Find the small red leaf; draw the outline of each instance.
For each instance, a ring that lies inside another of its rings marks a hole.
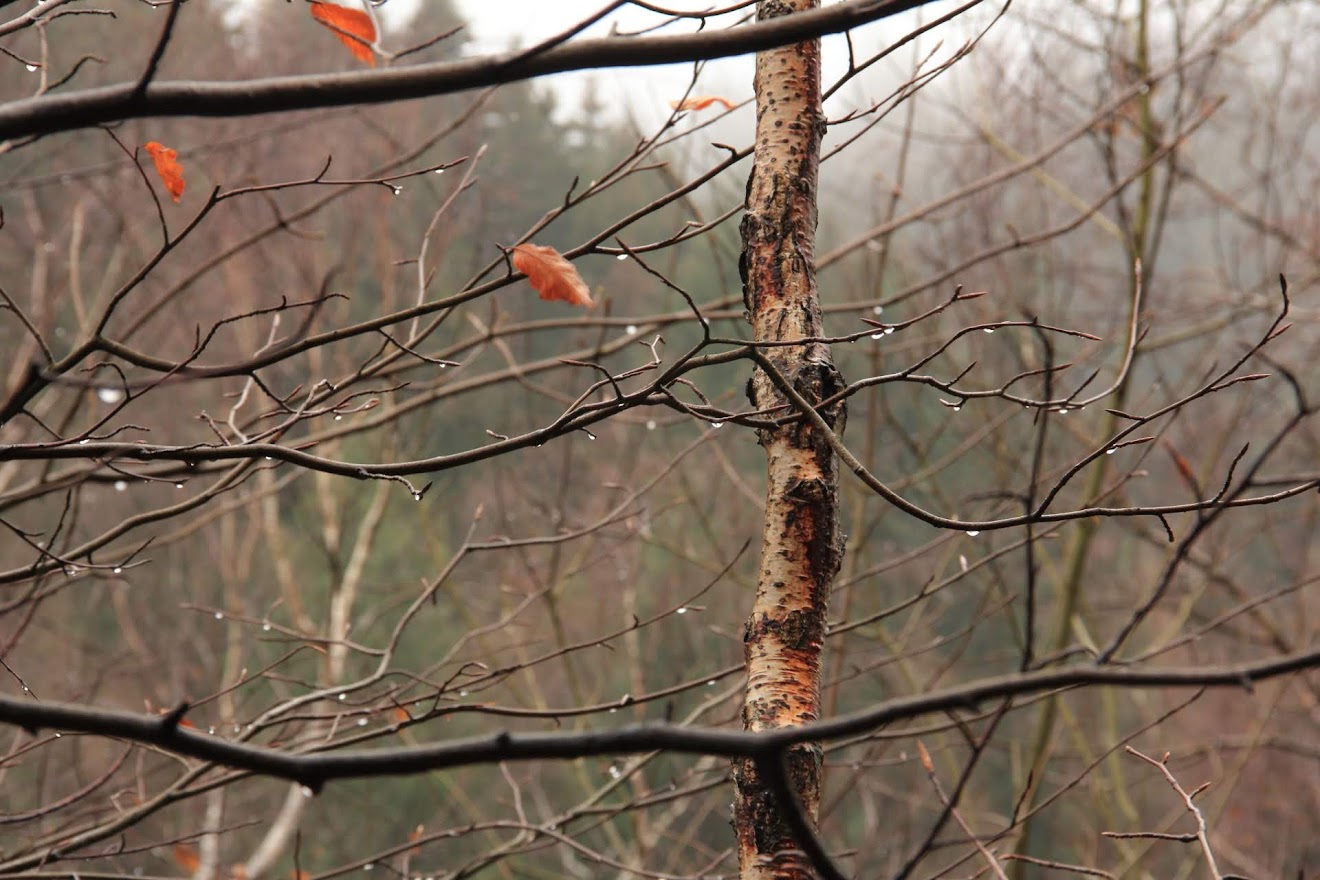
[[[1167,440],[1161,440],[1163,445],[1170,456],[1180,476],[1194,493],[1200,493],[1199,485],[1192,467],[1184,456]]]
[[[363,11],[316,0],[310,6],[311,15],[318,21],[333,31],[340,41],[345,44],[356,58],[374,67],[376,62],[373,46],[377,39],[377,33],[371,17]]]
[[[176,843],[172,849],[173,859],[178,867],[189,874],[195,873],[200,864],[200,857],[195,847],[186,843]]]
[[[680,101],[670,101],[670,108],[679,111],[691,110],[696,111],[704,110],[716,103],[720,104],[727,110],[733,110],[735,106],[731,101],[721,96],[692,96]]]
[[[164,185],[174,202],[178,202],[185,189],[185,184],[182,167],[177,160],[177,151],[166,147],[156,141],[145,143],[144,149],[149,154]]]
[[[925,770],[929,773],[934,773],[934,769],[933,762],[929,753],[922,742],[918,739],[916,746],[918,750],[919,760]]]
[[[512,263],[514,267],[527,275],[532,286],[543,300],[564,302],[574,305],[590,308],[594,305],[588,288],[575,267],[552,247],[523,244],[513,247]]]

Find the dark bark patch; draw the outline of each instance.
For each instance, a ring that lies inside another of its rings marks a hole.
[[[805,857],[769,788],[751,758],[734,761],[733,776],[740,795],[735,807],[735,822],[744,850],[751,848],[760,864],[777,866],[788,869],[787,874],[792,876],[792,869],[806,869]],[[811,809],[819,802],[820,751],[816,746],[804,745],[789,749],[786,761],[790,785],[798,792],[800,800]],[[802,876],[812,876],[809,872],[803,871]]]

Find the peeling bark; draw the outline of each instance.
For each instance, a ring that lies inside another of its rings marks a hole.
[[[819,431],[803,421],[759,432],[758,441],[766,449],[768,481],[763,546],[755,603],[744,634],[748,682],[743,718],[749,731],[800,725],[819,718],[821,659],[828,594],[843,557],[838,515],[838,469],[836,457]],[[776,342],[822,336],[822,316],[815,278],[814,255],[819,148],[824,125],[820,94],[819,41],[812,41],[758,54],[756,68],[757,129],[753,169],[749,177],[740,262],[746,309],[757,341]],[[808,878],[813,872],[753,764],[739,761],[734,768],[736,795],[734,814],[742,878]],[[810,402],[824,399],[843,386],[826,344],[812,343],[763,350],[775,370]],[[790,780],[812,822],[819,808],[820,748],[809,744],[789,754]],[[753,405],[759,410],[787,403],[769,375],[757,368],[747,389]],[[817,7],[819,0],[761,0],[757,18],[764,20]],[[834,430],[843,431],[846,411],[841,403],[821,413]]]

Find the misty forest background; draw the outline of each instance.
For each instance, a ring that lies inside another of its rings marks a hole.
[[[1320,11],[1306,3],[1033,3],[972,13],[900,49],[828,97],[818,249],[826,323],[848,380],[900,371],[972,326],[917,372],[973,390],[998,388],[1020,373],[1073,363],[1047,379],[1037,372],[1009,389],[1047,396],[1094,393],[1119,376],[1141,261],[1140,342],[1123,388],[1101,402],[1044,413],[993,396],[966,399],[922,380],[886,381],[853,396],[845,440],[872,471],[920,506],[965,519],[1015,514],[1031,468],[1048,481],[1123,425],[1109,409],[1148,413],[1184,396],[1255,343],[1281,309],[1278,274],[1287,274],[1294,326],[1267,349],[1306,388],[1319,388]],[[153,712],[190,698],[192,725],[236,734],[283,700],[343,684],[343,693],[264,722],[257,742],[424,743],[485,731],[577,729],[648,720],[739,725],[743,624],[755,580],[765,464],[753,430],[703,413],[746,410],[747,362],[703,366],[681,394],[699,413],[642,407],[540,446],[438,473],[419,502],[398,482],[345,480],[272,462],[199,507],[145,521],[96,557],[107,565],[154,538],[129,564],[25,575],[37,555],[11,531],[0,535],[3,692]],[[176,231],[212,188],[308,179],[333,156],[328,178],[347,182],[481,155],[471,179],[426,239],[433,297],[505,272],[500,252],[575,192],[606,182],[530,239],[566,251],[720,162],[750,141],[751,107],[680,113],[627,174],[612,170],[650,136],[663,109],[606,105],[593,87],[579,103],[538,82],[391,105],[242,118],[129,120],[112,131],[129,149],[154,140],[178,148],[189,186],[179,207],[162,200],[165,222]],[[1262,683],[1251,692],[1077,691],[1023,699],[979,757],[961,792],[962,816],[987,833],[1033,807],[1023,852],[1155,878],[1189,875],[1186,844],[1104,838],[1101,831],[1168,830],[1185,817],[1164,780],[1116,749],[1122,741],[1162,755],[1188,786],[1214,780],[1201,802],[1226,865],[1256,879],[1320,871],[1320,711],[1314,675]],[[727,761],[660,755],[487,766],[334,785],[311,800],[275,871],[375,870],[429,877],[463,865],[490,877],[601,876],[602,866],[518,829],[543,824],[659,876],[729,872]],[[427,342],[429,362],[404,358],[344,407],[299,424],[284,440],[347,461],[404,461],[467,449],[550,422],[598,375],[563,358],[625,369],[697,344],[702,334],[683,298],[634,261],[601,252],[575,261],[600,304],[587,314],[541,300],[522,282],[454,309]],[[201,326],[331,292],[316,327],[340,326],[411,305],[418,298],[416,258],[431,220],[473,163],[382,184],[292,186],[225,203],[138,285],[110,325],[118,339],[165,359],[188,358]],[[1018,668],[1022,651],[1023,533],[939,531],[901,513],[844,474],[847,555],[831,603],[825,697],[830,713]],[[85,869],[176,877],[203,830],[217,830],[222,867],[247,859],[292,794],[287,783],[250,777],[173,789],[180,762],[102,738],[12,733],[0,749],[0,861],[163,796],[169,801],[86,855]],[[161,226],[144,177],[106,132],[89,128],[0,156],[0,279],[54,345],[72,345],[110,294],[160,246]],[[1170,589],[1127,646],[1130,657],[1180,665],[1214,664],[1313,644],[1320,624],[1320,502],[1311,494],[1220,515],[1188,549]],[[914,756],[918,736],[951,787],[971,748],[958,722],[934,718],[827,746],[821,828],[862,876],[893,873],[942,807]],[[1064,489],[1059,505],[1177,503],[1215,490],[1244,441],[1259,449],[1293,414],[1288,383],[1258,380],[1200,398],[1092,465]],[[1157,583],[1174,547],[1158,519],[1113,517],[1037,525],[1031,550],[1042,656],[1094,651]],[[224,79],[353,68],[353,58],[296,3],[193,3],[181,15],[160,79]],[[66,546],[205,492],[210,467],[87,476],[85,461],[0,463],[0,516]],[[737,269],[745,161],[618,233],[633,248],[711,222],[700,237],[644,254],[646,263],[691,294],[719,337],[747,337]],[[43,71],[5,59],[0,84],[8,101],[80,60],[78,87],[134,79],[161,13],[123,1],[105,15],[51,25]],[[162,443],[212,443],[245,385],[236,378],[160,383],[95,430]],[[263,383],[282,394],[347,377],[385,343],[361,335],[262,371]],[[88,429],[122,402],[109,367],[43,395],[37,415],[66,436]],[[204,355],[209,364],[248,357],[272,338],[265,313],[223,325]],[[1310,421],[1282,440],[1260,479],[1315,470],[1320,434]],[[408,46],[460,23],[450,3],[431,0],[383,45]],[[31,342],[18,321],[0,321],[8,388],[19,382]],[[490,548],[466,553],[420,609],[410,605],[470,538]],[[31,442],[43,428],[19,418],[0,428],[0,443]],[[372,671],[406,613],[388,675],[356,688]],[[411,60],[459,58],[461,31]],[[956,285],[987,293],[886,333],[948,302]],[[934,842],[931,866],[957,849],[953,831]],[[22,33],[9,48],[35,58],[40,35]],[[1198,527],[1195,513],[1167,518],[1177,538]],[[99,781],[63,811],[27,815]],[[938,64],[975,37],[975,48],[945,71]],[[1157,87],[1120,97],[1154,70]],[[64,480],[70,491],[40,494],[41,482]],[[1038,331],[1032,320],[1096,338]]]

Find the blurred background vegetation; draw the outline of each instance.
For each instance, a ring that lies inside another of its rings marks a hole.
[[[993,11],[980,9],[898,50],[830,96],[818,253],[828,327],[839,335],[910,320],[946,302],[956,285],[988,293],[897,331],[835,346],[849,381],[906,369],[963,327],[1029,320],[1091,333],[1097,341],[1006,326],[965,334],[917,372],[989,390],[1024,372],[1071,362],[1048,386],[1038,374],[1012,386],[1022,394],[1093,393],[1119,379],[1140,260],[1142,336],[1129,374],[1114,395],[1084,408],[1043,414],[994,397],[966,400],[917,381],[886,381],[852,397],[846,441],[872,471],[918,505],[967,520],[1020,512],[1043,422],[1038,473],[1044,486],[1123,425],[1106,407],[1145,414],[1179,399],[1244,351],[1279,312],[1278,273],[1289,277],[1295,326],[1268,351],[1308,389],[1318,388],[1317,11],[1313,5],[1262,0],[1074,2],[1024,4],[990,27]],[[0,603],[6,691],[136,710],[194,700],[190,722],[228,736],[259,720],[257,741],[421,743],[497,729],[573,729],[655,719],[739,725],[741,629],[756,575],[763,460],[751,429],[643,407],[562,439],[439,474],[420,503],[395,483],[343,480],[279,465],[258,471],[201,507],[135,529],[95,559],[105,564],[152,537],[137,565],[21,577],[35,553],[10,531],[0,536],[0,567],[13,574]],[[53,136],[0,157],[0,279],[53,344],[73,348],[114,291],[159,249],[161,226],[143,178],[121,149],[155,140],[178,148],[189,191],[164,217],[175,233],[212,189],[310,179],[359,180],[482,154],[473,184],[440,219],[428,243],[432,299],[504,273],[501,252],[574,192],[592,191],[532,238],[567,251],[714,165],[750,140],[751,109],[682,114],[621,174],[618,165],[657,133],[587,92],[577,107],[536,82],[394,105],[234,119],[153,119]],[[859,876],[893,875],[922,843],[941,806],[913,758],[920,737],[950,789],[967,767],[962,812],[981,834],[1011,833],[1025,853],[1134,876],[1187,876],[1195,858],[1184,845],[1103,839],[1101,831],[1170,830],[1182,814],[1163,781],[1115,750],[1126,741],[1172,758],[1183,782],[1216,781],[1204,799],[1222,861],[1255,879],[1320,871],[1317,679],[1299,676],[1237,694],[1075,692],[1026,700],[1000,722],[989,711],[913,724],[828,748],[823,831]],[[731,873],[725,763],[660,755],[461,770],[332,786],[311,801],[271,873],[375,870],[414,876],[590,877],[635,868],[659,876]],[[576,261],[602,305],[583,318],[517,284],[449,311],[424,348],[453,367],[404,358],[380,376],[353,378],[384,341],[356,336],[261,372],[268,387],[303,394],[322,377],[380,399],[377,409],[304,423],[284,443],[315,439],[317,454],[352,461],[405,461],[467,449],[550,422],[598,375],[559,359],[595,361],[616,372],[647,363],[657,333],[670,359],[702,338],[683,299],[630,260],[594,253]],[[225,203],[135,287],[107,328],[113,337],[160,358],[187,358],[201,326],[332,291],[317,330],[409,307],[418,297],[416,260],[427,227],[468,166],[383,185],[289,187]],[[833,602],[827,704],[836,712],[1019,667],[1027,573],[1022,533],[939,533],[845,479],[848,552]],[[210,771],[183,781],[178,760],[95,738],[12,735],[0,772],[1,860],[164,800],[58,868],[151,876],[178,876],[192,847],[216,846],[221,874],[248,861],[289,799],[286,784]],[[1194,546],[1127,654],[1171,664],[1209,664],[1301,648],[1317,638],[1318,505],[1315,494],[1223,515]],[[1032,551],[1041,655],[1079,654],[1104,644],[1157,583],[1175,548],[1154,519],[1112,518],[1038,527]],[[1062,491],[1057,507],[1181,503],[1216,488],[1243,442],[1267,443],[1291,416],[1288,385],[1272,380],[1208,396],[1158,423],[1158,439],[1101,457]],[[161,68],[160,79],[226,79],[349,68],[353,59],[296,4],[191,2]],[[156,480],[93,478],[83,463],[0,463],[0,516],[65,548],[203,490],[219,471],[180,467]],[[736,260],[745,162],[618,232],[632,248],[730,213],[704,235],[644,257],[701,305],[717,336],[746,338]],[[77,16],[50,26],[41,70],[5,59],[0,87],[11,101],[78,63],[77,88],[135,78],[161,14],[140,3],[105,2],[115,16]],[[166,382],[114,413],[112,424],[155,443],[212,443],[244,381]],[[98,394],[107,367],[41,396],[31,419],[0,426],[0,443],[27,442],[89,429],[119,403]],[[743,411],[746,363],[701,368],[681,398]],[[511,547],[469,552],[410,620],[385,675],[360,688],[419,591],[445,571],[469,536]],[[225,325],[203,360],[235,361],[266,345],[272,323],[263,315]],[[1313,421],[1284,438],[1261,476],[1314,472],[1320,443]],[[451,3],[433,0],[385,45],[408,46],[459,23]],[[967,873],[965,841],[944,830],[915,873]],[[0,333],[11,388],[31,356],[24,327],[5,316]],[[291,697],[343,684],[343,693],[271,719],[262,714]],[[549,827],[618,862],[605,867],[531,826]],[[462,57],[462,31],[415,58]],[[976,49],[938,76],[934,65],[978,35]],[[38,58],[41,35],[26,32],[7,48]],[[26,816],[101,780],[64,810]],[[519,545],[517,541],[583,530],[575,540]],[[1179,538],[1196,526],[1191,513],[1168,518]]]

